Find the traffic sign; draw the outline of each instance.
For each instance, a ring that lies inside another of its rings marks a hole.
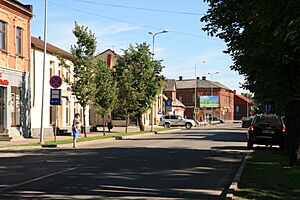
[[[62,84],[62,79],[58,76],[55,75],[51,77],[49,82],[50,82],[51,87],[55,88],[59,88]]]
[[[51,87],[50,92],[50,105],[61,105],[61,89],[52,89]]]
[[[166,106],[168,107],[172,107],[172,99],[170,98],[168,98],[166,102]]]
[[[200,111],[201,110],[197,107],[194,108],[194,113],[197,113],[197,115]]]

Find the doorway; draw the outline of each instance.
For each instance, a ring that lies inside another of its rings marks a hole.
[[[0,133],[4,133],[5,129],[5,124],[4,126],[5,120],[6,105],[5,102],[6,88],[2,87],[0,87]]]

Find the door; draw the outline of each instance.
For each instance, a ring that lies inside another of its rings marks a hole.
[[[6,109],[5,100],[5,96],[6,88],[2,87],[0,87],[0,133],[4,133],[5,129],[4,123],[5,121],[5,113]]]

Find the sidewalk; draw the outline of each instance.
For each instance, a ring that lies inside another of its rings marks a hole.
[[[35,143],[39,143],[40,139],[38,138],[23,138],[19,140],[5,141],[0,141],[0,148],[3,147],[9,147],[19,145],[23,145]],[[106,135],[117,133],[124,133],[125,131],[125,127],[115,127],[111,130],[110,134],[106,128]],[[99,136],[103,134],[102,129],[103,128],[98,128],[99,131],[97,132],[93,132],[87,133],[87,137],[91,137],[99,135]],[[72,139],[72,136],[70,135],[60,135],[56,137],[57,142],[58,141],[63,140]],[[128,128],[128,132],[139,132],[139,130],[140,130],[138,126],[129,126]],[[46,137],[44,138],[44,142],[50,141],[54,141],[54,136],[50,137]],[[145,126],[145,131],[147,131],[151,130],[151,126]],[[83,133],[79,134],[79,138],[85,137]],[[159,126],[154,126],[154,128],[162,128]]]

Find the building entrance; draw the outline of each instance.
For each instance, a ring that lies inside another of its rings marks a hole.
[[[6,88],[2,87],[0,87],[0,133],[4,133],[5,129],[4,122],[5,124],[5,117],[6,107],[5,100]]]

